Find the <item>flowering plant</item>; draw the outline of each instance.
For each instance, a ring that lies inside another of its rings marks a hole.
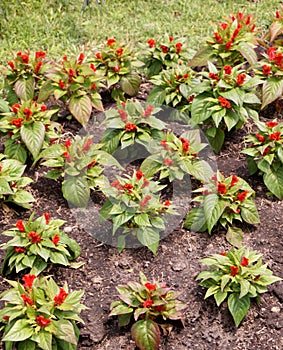
[[[43,83],[46,80],[44,74],[49,66],[46,59],[46,53],[42,51],[36,51],[33,56],[29,53],[17,52],[13,60],[9,61],[5,67],[1,67],[1,71],[4,76],[4,88],[3,90],[4,94],[11,105],[17,103],[19,99],[23,101],[32,100],[37,94]]]
[[[209,70],[201,73],[203,78],[201,84],[197,85],[191,92],[194,96],[191,106],[191,119],[193,123],[206,125],[206,135],[214,151],[219,152],[223,144],[225,137],[225,131],[231,131],[234,127],[238,128],[244,123],[246,123],[248,116],[254,120],[258,120],[257,107],[261,102],[257,95],[256,87],[263,82],[258,77],[252,77],[243,70],[239,69],[239,66],[234,67],[227,65],[219,70],[209,61],[208,66]]]
[[[249,224],[256,224],[260,222],[256,206],[254,200],[255,194],[254,190],[250,187],[246,181],[236,175],[232,175],[226,178],[219,172],[213,175],[210,181],[206,183],[200,188],[193,192],[202,193],[193,199],[202,205],[195,207],[189,212],[184,225],[185,228],[202,232],[208,230],[209,234],[211,233],[213,228],[219,223],[224,227],[228,227],[228,229],[226,237],[229,242],[237,246],[241,244],[242,232],[240,228],[231,227],[235,221],[243,221]]]
[[[157,280],[153,283],[149,282],[144,274],[140,271],[140,283],[136,282],[129,282],[125,285],[120,285],[116,287],[119,294],[119,300],[112,302],[110,308],[111,311],[110,316],[118,316],[119,326],[127,326],[133,317],[135,322],[131,329],[132,337],[139,349],[144,350],[149,349],[158,349],[160,342],[160,326],[166,331],[166,324],[158,324],[158,318],[161,316],[163,320],[167,321],[167,319],[183,321],[183,317],[182,310],[188,306],[176,299],[178,295],[175,291],[170,291],[168,287],[161,285]]]
[[[29,191],[22,189],[34,181],[31,178],[22,176],[25,170],[26,166],[21,163],[17,160],[13,159],[5,159],[5,155],[0,154],[0,203],[2,204],[5,202],[10,202],[27,209],[31,208],[31,203],[35,201],[35,198],[28,192]]]
[[[73,140],[67,140],[63,143],[54,144],[49,147],[40,154],[39,157],[43,158],[42,165],[52,168],[45,176],[49,178],[54,179],[64,178],[62,184],[62,190],[64,198],[72,205],[76,207],[86,207],[88,203],[91,189],[99,188],[103,185],[108,184],[108,180],[103,174],[104,166],[114,166],[121,167],[119,163],[109,154],[101,149],[102,145],[93,143],[92,138],[88,135],[83,137],[78,135],[77,134]]]
[[[66,222],[61,220],[50,220],[50,214],[45,212],[42,216],[33,221],[33,213],[28,221],[18,220],[14,227],[1,233],[12,238],[0,248],[7,250],[2,267],[2,272],[7,275],[14,271],[17,273],[26,269],[30,269],[30,273],[37,275],[41,273],[48,265],[48,263],[59,264],[66,266],[70,266],[70,261],[78,257],[81,251],[78,244],[59,228]]]
[[[251,15],[247,15],[240,13],[230,15],[226,22],[219,23],[213,36],[207,39],[207,45],[198,52],[196,54],[189,63],[191,67],[207,65],[207,61],[217,61],[217,65],[223,66],[227,64],[232,65],[238,64],[248,60],[249,65],[254,65],[257,61],[257,55],[255,51],[255,48],[257,44],[255,21]]]
[[[185,38],[175,38],[172,36],[167,36],[165,37],[151,38],[147,40],[147,43],[141,45],[141,50],[138,54],[144,64],[143,69],[145,70],[147,77],[151,77],[159,74],[163,70],[174,67],[178,65],[182,65],[187,63],[189,59],[188,49],[185,46]]]
[[[113,38],[109,38],[102,47],[100,51],[96,52],[93,59],[93,62],[99,71],[103,74],[107,88],[111,90],[111,95],[114,100],[125,100],[125,95],[134,96],[138,94],[139,88],[141,81],[134,69],[140,65],[130,45],[123,45]]]
[[[205,299],[213,295],[218,307],[227,297],[228,301],[228,308],[233,317],[235,324],[238,327],[250,308],[250,299],[255,298],[259,299],[259,294],[266,292],[267,290],[266,286],[281,280],[281,278],[274,276],[271,270],[268,269],[266,264],[262,266],[262,256],[255,251],[250,251],[248,248],[242,247],[238,249],[233,248],[226,252],[222,252],[200,260],[200,261],[211,269],[200,272],[196,279],[201,280],[200,285],[208,289],[205,295]]]
[[[270,43],[274,43],[277,47],[277,45],[280,46],[282,41],[279,36],[283,33],[283,22],[282,9],[281,11],[277,10],[273,19],[273,21],[269,27],[269,31],[266,33],[265,38],[266,39],[268,39]],[[278,40],[275,39],[278,38]]]
[[[157,182],[146,179],[142,172],[139,170],[134,172],[132,176],[126,175],[123,177],[119,177],[111,183],[111,186],[106,186],[101,190],[108,198],[104,204],[100,211],[101,220],[104,221],[110,219],[113,225],[113,235],[118,233],[118,249],[120,253],[126,247],[126,238],[130,235],[135,238],[143,245],[149,248],[155,255],[157,251],[160,238],[160,232],[165,231],[166,214],[174,214],[175,212],[169,200],[162,201],[160,197],[160,191],[167,185],[161,185]]]
[[[250,147],[243,149],[241,153],[245,154],[248,164],[250,173],[254,175],[257,171],[263,176],[263,180],[266,186],[274,195],[280,199],[283,199],[283,123],[279,123],[275,120],[266,123],[260,122],[256,123],[258,130],[246,137],[245,141],[250,143]]]
[[[26,162],[28,156],[31,155],[35,163],[41,150],[47,147],[52,138],[58,138],[58,130],[61,128],[59,124],[51,120],[51,117],[57,110],[48,110],[45,104],[40,104],[31,100],[24,102],[21,104],[17,103],[12,106],[10,111],[3,113],[1,118],[0,116],[0,130],[6,138],[4,145],[5,149],[4,153],[10,158],[14,158],[24,163]]]
[[[141,171],[145,174],[146,177],[151,177],[155,174],[160,171],[159,179],[169,177],[170,182],[176,179],[182,180],[185,174],[188,174],[199,180],[205,181],[212,176],[213,172],[209,164],[205,160],[201,160],[198,156],[198,153],[208,145],[201,142],[200,134],[198,129],[193,129],[184,133],[179,137],[175,136],[173,132],[164,133],[164,137],[159,144],[156,143],[149,148],[149,150],[152,154],[144,160],[140,167]]]
[[[79,330],[75,322],[85,323],[79,316],[80,312],[87,308],[81,302],[84,291],[77,291],[69,292],[66,282],[63,287],[59,287],[51,277],[38,278],[34,275],[28,274],[23,277],[23,284],[9,280],[5,280],[13,287],[1,294],[1,300],[5,302],[5,306],[0,311],[0,322],[2,325],[0,329],[4,331],[4,336],[2,340],[5,343],[6,349],[12,349],[16,344],[20,350],[25,348],[30,350],[41,349],[48,350],[55,349],[67,349],[76,350],[79,336]]]
[[[166,128],[166,124],[154,116],[161,109],[155,108],[149,104],[144,109],[140,102],[128,100],[127,102],[117,103],[117,109],[110,109],[105,112],[106,116],[104,123],[106,126],[106,130],[103,135],[101,142],[106,144],[102,147],[108,152],[113,153],[120,145],[122,150],[136,142],[147,147],[152,138],[159,139],[162,134],[161,130]]]

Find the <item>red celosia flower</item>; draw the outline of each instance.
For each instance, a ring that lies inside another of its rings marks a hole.
[[[194,95],[190,95],[192,96],[189,96],[188,100],[187,100],[189,103],[193,101],[195,96]]]
[[[223,30],[227,30],[225,29],[229,26],[228,25],[227,23],[221,23],[221,27]]]
[[[65,300],[68,295],[68,293],[62,288],[60,288],[60,290],[58,294],[54,297],[54,305],[57,306],[61,305]]]
[[[216,41],[220,44],[224,43],[223,42],[221,37],[218,32],[215,32],[214,34]]]
[[[221,106],[229,109],[231,108],[231,104],[230,103],[226,98],[220,96],[219,95],[218,100]]]
[[[148,105],[145,110],[144,115],[143,117],[146,118],[148,118],[151,114],[153,112],[154,108],[152,105]]]
[[[36,319],[37,324],[41,327],[46,327],[51,321],[51,319],[45,319],[44,316],[40,315],[41,316],[37,316]]]
[[[265,149],[262,154],[264,156],[270,152],[271,148],[269,147],[265,148]]]
[[[276,64],[278,67],[282,67],[283,59],[283,55],[280,51],[280,53],[276,53],[274,59],[275,66]]]
[[[237,195],[237,199],[241,202],[243,202],[245,199],[248,193],[248,191],[246,190],[242,192]]]
[[[275,14],[277,19],[281,19],[281,16],[279,11],[276,11]]]
[[[142,188],[148,187],[147,186],[151,183],[145,178],[144,178]]]
[[[166,54],[168,51],[168,47],[164,45],[160,45],[160,47],[162,51],[162,52]]]
[[[95,55],[97,59],[101,60],[102,58],[102,56],[100,52],[97,52]]]
[[[126,121],[127,119],[127,112],[126,111],[121,109],[122,110],[118,110],[118,112],[122,121]]]
[[[33,243],[39,243],[41,242],[41,238],[39,234],[37,232],[33,231],[32,231],[28,233],[27,238],[29,238],[32,244]]]
[[[96,88],[96,84],[94,83],[92,83],[90,87],[91,90],[95,90]]]
[[[91,62],[90,67],[95,73],[97,70],[97,69],[93,63],[92,64]]]
[[[28,274],[24,275],[22,279],[24,282],[24,288],[31,288],[35,279],[36,279],[36,276],[34,275],[33,275]]]
[[[17,253],[24,253],[25,252],[25,248],[23,247],[14,247],[14,251]]]
[[[209,78],[213,79],[217,81],[219,81],[220,78],[219,77],[217,74],[213,73],[210,72],[209,74]]]
[[[227,254],[228,253],[224,251],[219,253],[219,254],[223,256],[226,256]]]
[[[16,103],[17,104],[14,104],[11,108],[12,112],[13,111],[16,115],[21,107],[20,104]]]
[[[153,291],[156,290],[156,285],[149,282],[147,282],[146,284],[145,282],[145,286],[149,291]]]
[[[253,25],[250,27],[250,31],[253,32],[256,26],[254,25],[256,24]]]
[[[135,187],[131,184],[126,183],[126,185],[125,183],[123,187],[125,191],[126,190],[129,192],[127,193],[131,193],[133,188]]]
[[[12,125],[14,125],[18,128],[20,128],[22,125],[23,118],[16,118],[18,119],[14,119],[9,123]]]
[[[169,150],[168,149],[167,141],[166,140],[162,140],[161,139],[160,144],[165,150]]]
[[[78,64],[82,64],[82,63],[84,59],[84,53],[80,53],[78,57],[77,62]]]
[[[263,65],[262,67],[264,76],[265,75],[267,75],[271,74],[271,67],[267,65]]]
[[[42,113],[43,112],[47,110],[47,106],[46,105],[42,105],[41,108]]]
[[[239,273],[239,267],[235,266],[230,266],[231,273],[231,277],[232,275],[233,277]]]
[[[242,73],[244,74],[238,74],[237,79],[236,78],[237,85],[241,86],[244,82],[246,78],[246,74]]]
[[[269,61],[270,61],[274,60],[275,56],[276,48],[274,47],[270,47],[269,49],[268,47],[267,53],[269,57]]]
[[[140,206],[143,207],[147,206],[149,201],[152,197],[150,195],[146,195],[144,199],[140,202]]]
[[[110,186],[115,188],[119,190],[123,190],[123,188],[119,181],[117,179],[113,181],[110,185]]]
[[[21,294],[21,297],[24,302],[25,305],[28,304],[31,306],[35,304],[34,303],[31,298],[27,297],[25,294]]]
[[[116,49],[116,53],[119,57],[120,56],[123,54],[124,49],[123,48],[120,48]]]
[[[150,48],[151,48],[155,47],[156,43],[157,42],[153,39],[149,39],[147,42]]]
[[[5,315],[1,318],[7,322],[9,321],[9,316]]]
[[[231,39],[232,42],[234,42],[234,41],[238,35],[240,31],[240,28],[236,28],[233,33]]]
[[[115,73],[119,73],[119,72],[121,68],[119,65],[118,66],[114,66],[113,69]]]
[[[41,62],[43,61],[39,61],[36,65],[34,71],[35,74],[39,74],[38,73],[43,63]]]
[[[281,138],[281,133],[279,132],[275,132],[271,134],[268,139],[270,140],[279,141]]]
[[[226,65],[223,67],[223,71],[224,69],[225,74],[230,75],[232,72],[232,67],[228,65]]]
[[[70,140],[66,140],[64,144],[66,148],[69,148],[71,145],[72,144]]]
[[[159,306],[155,306],[154,309],[155,312],[161,312],[166,310],[166,309],[165,305],[157,305]]]
[[[181,51],[183,44],[179,42],[178,43],[177,42],[175,46],[176,48],[176,52],[179,54]]]
[[[95,165],[97,164],[96,160],[94,160],[88,164],[87,167],[89,169],[90,169]]]
[[[116,41],[114,38],[109,38],[107,41],[107,45],[109,46],[113,45]]]
[[[246,267],[248,267],[249,263],[249,259],[245,257],[243,257],[241,261],[241,266]]]
[[[60,79],[59,82],[59,86],[61,89],[65,89],[66,87],[65,83]]]
[[[267,122],[266,125],[267,127],[272,128],[278,125],[278,122],[274,121],[269,121],[271,122]]]
[[[68,61],[68,57],[65,55],[62,57],[64,61]]]
[[[136,176],[137,180],[140,180],[144,175],[145,174],[141,172],[143,171],[137,170],[136,172]]]
[[[22,61],[24,64],[28,64],[29,62],[29,56],[27,54],[23,54],[19,57],[21,57]]]
[[[164,207],[169,207],[171,205],[171,201],[170,200],[166,200],[164,203]]]
[[[37,51],[39,52],[35,52],[35,56],[36,60],[40,58],[45,58],[46,57],[46,53],[42,51]]]
[[[70,78],[74,78],[75,76],[75,72],[71,67],[70,69],[69,67],[68,72]]]
[[[232,176],[231,183],[231,187],[232,187],[239,181],[237,176],[233,174]]]
[[[147,300],[143,302],[143,306],[144,308],[151,307],[153,305],[153,301],[151,300]]]
[[[43,213],[43,215],[45,219],[47,226],[49,224],[49,220],[51,216],[51,214],[49,213]]]
[[[186,73],[183,75],[183,79],[186,79],[190,76],[188,75],[190,74]]]
[[[226,51],[229,51],[231,49],[232,45],[232,41],[230,41],[225,44]]]
[[[70,163],[72,160],[69,154],[69,152],[63,152],[63,155],[68,163]]]
[[[15,68],[14,62],[13,61],[9,61],[7,64],[9,65],[12,70],[16,69]]]
[[[25,108],[23,111],[24,115],[25,113],[26,119],[29,119],[33,113],[29,108]]]
[[[256,134],[255,135],[255,136],[258,140],[260,142],[264,142],[265,141],[265,137],[262,135],[258,133]]]
[[[18,220],[16,224],[16,226],[20,232],[25,232],[25,228],[23,222],[23,220]]]
[[[135,124],[131,123],[127,123],[125,126],[126,131],[132,132],[133,131],[137,131],[137,126]]]
[[[218,183],[217,188],[217,192],[222,195],[226,193],[227,192],[226,185],[223,183]]]
[[[169,166],[173,165],[173,160],[169,159],[170,158],[166,158],[163,160],[163,164],[167,166]]]
[[[169,36],[169,40],[171,43],[174,39],[173,36]]]
[[[251,22],[251,17],[252,16],[248,15],[246,21],[246,23],[244,24],[249,25]]]
[[[92,140],[93,139],[89,138],[83,147],[83,151],[88,151],[90,148],[92,144]]]

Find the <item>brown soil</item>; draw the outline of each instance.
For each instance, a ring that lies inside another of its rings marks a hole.
[[[77,260],[85,263],[83,267],[77,270],[68,268],[56,267],[49,271],[60,285],[66,280],[71,290],[85,289],[84,304],[89,308],[81,314],[86,324],[80,326],[81,334],[78,350],[134,350],[135,346],[130,337],[130,328],[119,329],[116,318],[108,318],[110,302],[117,299],[115,286],[131,280],[138,280],[139,271],[143,271],[149,280],[159,279],[165,282],[171,288],[182,292],[180,299],[187,303],[188,307],[185,311],[185,326],[175,325],[170,335],[162,338],[160,350],[186,350],[190,349],[207,350],[213,349],[256,350],[278,350],[283,348],[282,332],[283,326],[282,312],[283,308],[283,283],[279,282],[270,286],[268,293],[263,294],[260,304],[253,302],[247,315],[238,329],[234,326],[232,318],[227,309],[227,302],[218,308],[211,297],[204,301],[205,290],[194,280],[202,267],[199,263],[199,259],[211,254],[231,248],[225,239],[225,232],[219,230],[210,236],[206,233],[195,233],[184,230],[181,224],[168,236],[161,241],[156,257],[147,248],[126,249],[119,255],[115,247],[106,245],[95,239],[79,225],[61,194],[61,183],[44,178],[45,169],[38,167],[26,173],[36,181],[29,187],[37,200],[33,208],[36,217],[47,211],[55,218],[66,220],[65,231],[79,242],[83,252]],[[256,202],[261,220],[261,225],[244,227],[244,244],[263,254],[264,261],[276,276],[282,276],[283,259],[282,255],[283,209],[283,202],[268,195],[261,178],[249,176],[245,159],[240,153],[243,138],[251,130],[246,128],[234,132],[228,137],[223,150],[216,158],[218,167],[226,175],[235,173],[248,181],[257,194]],[[19,219],[27,219],[31,212],[20,210],[3,211],[0,220],[0,231],[7,229]],[[0,291],[7,289],[8,285],[1,276],[0,281]],[[5,252],[0,250],[0,259],[3,260]],[[7,237],[1,237],[1,243],[5,242]],[[76,131],[76,126],[71,123]],[[278,118],[282,121],[280,114]]]

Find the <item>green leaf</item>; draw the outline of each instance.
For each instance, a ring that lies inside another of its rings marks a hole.
[[[283,200],[283,167],[281,167],[276,171],[272,169],[271,167],[270,172],[264,174],[263,177],[264,182],[267,187],[275,196],[281,200],[282,198]]]
[[[241,298],[239,298],[239,294],[237,293],[232,293],[228,298],[228,308],[233,317],[233,318],[237,328],[238,327],[248,311],[250,306],[250,300],[249,296],[246,295],[245,297]]]
[[[250,224],[256,224],[260,223],[260,220],[258,214],[257,209],[253,201],[249,200],[246,200],[246,204],[245,205],[241,207],[241,216],[244,221]]]
[[[21,137],[27,148],[29,150],[33,157],[33,159],[36,159],[40,152],[44,141],[45,133],[45,127],[43,123],[39,121],[37,121],[30,124],[25,124],[22,126],[20,131]]]
[[[112,309],[111,313],[108,315],[111,316],[126,314],[132,314],[133,312],[133,308],[131,308],[123,304],[120,304],[118,305]]]
[[[132,313],[127,314],[119,315],[118,319],[118,323],[119,327],[123,327],[128,325],[130,323],[132,315]]]
[[[35,350],[36,343],[34,341],[28,340],[24,340],[26,341],[20,342],[18,344],[18,350]]]
[[[219,307],[221,304],[226,298],[228,293],[226,292],[222,292],[220,289],[218,292],[214,294],[214,296],[217,306]]]
[[[241,279],[240,282],[240,294],[239,298],[241,299],[243,297],[248,294],[250,287],[250,282],[244,279]]]
[[[136,74],[127,74],[127,75],[122,77],[119,82],[123,91],[130,96],[135,96],[138,94],[139,88],[141,81],[138,75]]]
[[[212,128],[207,129],[205,133],[212,148],[215,153],[219,153],[221,149],[224,142],[225,136],[225,134],[223,130],[219,128],[214,127],[210,127]]]
[[[140,320],[133,325],[131,329],[131,334],[136,344],[139,348],[141,350],[158,350],[160,342],[160,332],[158,324],[151,320]]]
[[[2,340],[3,342],[8,341],[13,341],[17,342],[22,341],[29,338],[33,335],[34,331],[30,326],[30,325],[26,319],[20,319],[15,322],[15,323]]]
[[[44,330],[41,330],[38,334],[38,343],[41,349],[48,350],[50,350],[52,347],[52,334]]]
[[[158,232],[153,230],[154,229],[147,228],[143,230],[138,230],[137,237],[140,242],[145,246],[149,248],[154,254],[156,254],[159,242],[160,237]]]
[[[200,50],[199,50],[189,62],[189,66],[192,67],[202,66],[206,66],[208,62],[208,60],[210,60],[213,53],[211,48],[209,47],[211,46],[207,46]]]
[[[281,21],[277,21],[277,20],[272,23],[271,24],[269,28],[270,38],[270,43],[272,43],[275,39],[278,36],[283,33],[283,27]]]
[[[5,148],[4,150],[4,154],[8,156],[8,158],[11,158],[19,160],[21,163],[25,164],[27,157],[27,153],[25,148],[22,143],[18,143],[13,141],[15,140],[7,139],[4,144]]]
[[[90,194],[90,189],[89,189],[87,180],[81,177],[70,177],[72,176],[65,178],[62,184],[62,190],[64,198],[71,204],[75,206],[75,207],[86,208],[89,200]]]
[[[226,234],[226,238],[228,242],[232,245],[236,247],[241,247],[242,245],[243,233],[241,229],[239,228],[233,227],[229,227],[227,232]]]
[[[188,214],[185,220],[184,224],[184,228],[193,231],[198,232],[202,232],[206,231],[207,227],[206,222],[206,218],[204,212],[203,207],[194,207]]]
[[[73,95],[74,96],[71,96],[69,105],[69,109],[71,113],[80,124],[84,126],[87,125],[88,122],[91,115],[92,109],[92,103],[90,97],[86,95],[81,96],[77,97]]]
[[[11,189],[9,183],[5,180],[6,179],[0,178],[0,195],[4,195],[13,194],[13,191]]]
[[[257,55],[254,48],[254,45],[248,42],[242,41],[238,44],[237,50],[241,53],[241,54],[248,62],[251,66],[255,65],[257,62]]]
[[[23,101],[25,101],[32,100],[34,95],[34,79],[31,77],[27,79],[18,79],[14,86],[14,89],[18,97]]]
[[[208,232],[211,233],[212,228],[216,225],[219,219],[223,213],[226,206],[226,202],[218,197],[218,194],[209,194],[204,197],[204,212],[207,224]]]
[[[283,78],[271,77],[269,77],[267,81],[264,82],[262,89],[262,104],[261,109],[262,109],[272,102],[276,100],[278,97],[282,96],[283,90]]]
[[[208,97],[210,97],[210,94],[204,92],[198,95],[193,99],[191,107],[191,115],[192,115],[191,119],[195,124],[199,124],[204,121],[208,119],[211,115],[211,110],[210,112],[209,108],[212,102],[203,100]]]
[[[41,103],[47,100],[51,94],[52,94],[54,90],[54,86],[52,84],[50,80],[47,80],[47,81],[43,83],[39,91],[37,102],[40,103]]]
[[[147,100],[148,103],[151,103],[156,105],[160,105],[164,103],[166,95],[166,91],[161,87],[160,86],[156,86],[151,90]]]

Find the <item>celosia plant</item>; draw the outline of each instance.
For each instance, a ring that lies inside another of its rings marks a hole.
[[[126,240],[128,236],[134,237],[143,245],[149,248],[155,255],[157,251],[160,238],[160,232],[165,231],[166,215],[175,213],[170,200],[162,200],[160,192],[167,185],[161,185],[157,182],[146,178],[142,172],[139,170],[134,172],[132,176],[126,175],[123,177],[119,177],[110,184],[112,185],[101,189],[108,198],[104,204],[100,211],[100,218],[102,222],[109,219],[112,221],[113,229],[113,235],[118,234],[118,241],[117,246],[120,253],[126,247]]]
[[[131,322],[133,317],[135,322],[131,329],[131,335],[140,350],[158,349],[160,342],[160,328],[164,327],[164,324],[158,324],[158,318],[162,318],[164,321],[171,320],[181,320],[183,323],[183,316],[182,311],[187,305],[176,299],[179,295],[157,281],[153,283],[149,282],[144,274],[140,271],[140,283],[136,282],[129,282],[125,285],[120,285],[116,287],[119,294],[119,300],[112,302],[110,308],[111,311],[110,316],[118,316],[119,326],[127,326]]]
[[[245,141],[250,143],[250,147],[244,149],[241,153],[245,154],[248,164],[250,173],[253,174],[258,173],[263,176],[263,180],[266,186],[274,195],[280,199],[283,199],[283,124],[275,120],[264,123],[260,122],[256,123],[258,130],[246,137]]]
[[[201,280],[200,285],[208,289],[205,295],[205,299],[212,295],[219,307],[224,300],[228,299],[228,308],[233,317],[235,324],[238,327],[250,308],[250,301],[253,297],[259,299],[259,295],[267,291],[267,286],[273,283],[281,280],[281,278],[274,276],[271,270],[268,269],[266,264],[262,266],[262,256],[255,251],[250,251],[248,248],[242,247],[238,249],[233,248],[226,252],[221,252],[199,261],[211,269],[203,271],[197,276],[197,280]]]
[[[62,220],[50,220],[50,213],[45,213],[33,221],[33,213],[28,221],[18,220],[14,227],[1,233],[1,234],[12,238],[0,248],[7,250],[2,267],[3,274],[7,275],[13,272],[17,273],[23,270],[30,269],[30,273],[37,275],[41,273],[51,263],[69,266],[71,261],[78,257],[81,252],[79,245],[59,228],[66,222]]]
[[[38,349],[48,350],[55,349],[65,349],[76,350],[80,332],[76,323],[85,323],[79,316],[80,312],[87,308],[81,302],[84,291],[77,291],[69,292],[66,282],[63,287],[59,287],[51,277],[38,278],[34,275],[28,274],[23,277],[23,284],[13,281],[5,280],[13,287],[1,294],[1,301],[5,301],[5,305],[0,311],[0,330],[4,330],[4,334],[2,340],[7,350],[12,348],[33,350]]]
[[[228,228],[226,238],[233,244],[237,246],[241,244],[242,236],[242,232],[240,228],[233,227],[235,221],[243,221],[249,224],[256,224],[260,222],[256,206],[254,201],[255,193],[246,181],[234,174],[226,178],[218,171],[211,179],[210,182],[206,183],[200,188],[193,192],[202,193],[193,200],[201,204],[195,207],[189,212],[184,225],[185,228],[202,232],[208,230],[210,235],[212,230],[217,224],[221,224],[224,228]]]

